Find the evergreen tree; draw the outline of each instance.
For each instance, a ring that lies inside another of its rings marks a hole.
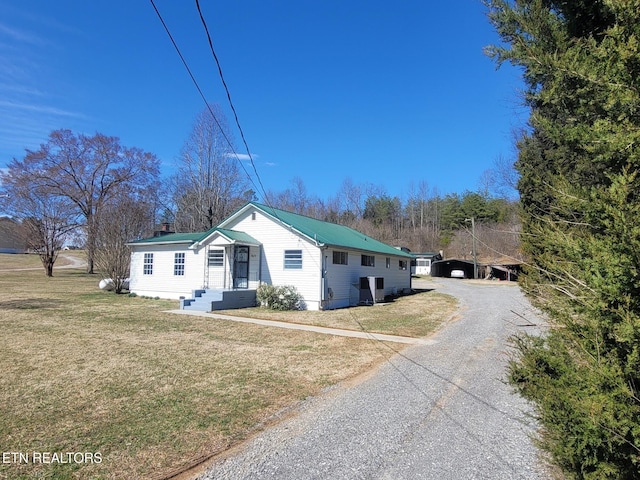
[[[490,18],[506,45],[488,48],[488,52],[498,63],[509,62],[522,68],[527,88],[525,100],[531,111],[529,129],[520,137],[517,167],[521,176],[519,186],[523,219],[523,246],[534,264],[527,271],[522,286],[549,315],[555,327],[543,338],[520,336],[515,342],[519,354],[510,367],[511,381],[537,405],[543,429],[541,444],[571,478],[640,478],[640,176],[640,2],[636,0],[488,0]]]

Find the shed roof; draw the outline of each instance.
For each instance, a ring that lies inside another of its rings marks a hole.
[[[278,222],[292,229],[320,246],[327,246],[371,252],[404,257],[413,258],[411,254],[377,240],[349,227],[278,209],[255,202],[250,202],[221,224],[231,223],[233,219],[252,207],[258,209]]]

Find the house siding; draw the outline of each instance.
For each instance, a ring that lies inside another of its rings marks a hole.
[[[321,270],[322,266],[320,250],[316,245],[301,237],[296,233],[279,224],[259,210],[249,209],[241,218],[237,218],[233,223],[225,224],[225,228],[246,232],[262,244],[260,271],[261,278],[263,282],[275,285],[293,285],[305,299],[307,309],[316,310],[320,309],[321,281]],[[284,254],[285,250],[302,250],[302,269],[284,269]]]
[[[354,302],[354,289],[359,289],[359,278],[364,277],[384,277],[384,292],[387,296],[411,287],[410,269],[408,259],[403,257],[398,257],[381,254],[375,254],[366,252],[336,248],[330,248],[325,251],[326,272],[325,277],[325,290],[331,289],[334,297],[326,296],[325,309],[346,307],[355,304],[357,297]],[[348,252],[348,265],[333,264],[333,251]],[[361,254],[375,256],[374,267],[361,266]],[[407,261],[407,270],[399,270],[399,260]],[[386,268],[386,258],[390,258],[390,268]]]
[[[131,257],[130,282],[130,291],[139,295],[172,299],[178,299],[182,296],[190,298],[192,290],[202,286],[203,276],[204,257],[200,252],[188,249],[185,245],[147,245],[142,249],[133,251]],[[185,253],[184,275],[174,275],[174,269],[175,253]],[[150,276],[143,274],[145,253],[153,253],[153,272]]]

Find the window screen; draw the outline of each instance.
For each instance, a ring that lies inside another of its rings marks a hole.
[[[222,267],[224,264],[224,249],[213,249],[209,251],[208,264],[211,267]]]
[[[284,250],[284,269],[302,269],[302,250]]]

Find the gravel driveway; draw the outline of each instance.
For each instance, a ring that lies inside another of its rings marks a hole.
[[[434,344],[406,347],[396,344],[380,343],[380,348],[388,352],[388,362],[358,384],[338,386],[320,396],[303,403],[298,414],[259,434],[226,458],[213,465],[201,479],[439,479],[549,479],[530,439],[535,430],[528,405],[504,383],[508,337],[518,331],[531,331],[534,327],[521,325],[541,322],[517,286],[496,283],[482,284],[459,280],[438,279],[428,285],[459,299],[460,307],[457,317],[432,337]]]

